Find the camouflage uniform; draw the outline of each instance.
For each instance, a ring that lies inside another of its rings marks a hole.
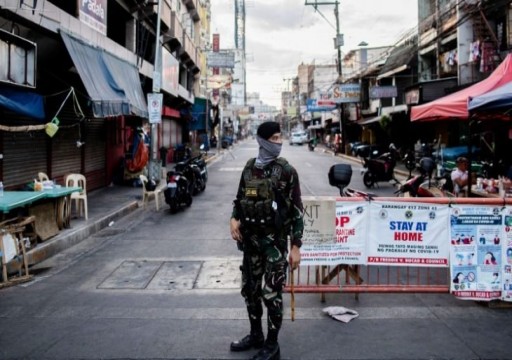
[[[298,175],[295,169],[284,160],[284,166],[276,165],[276,160],[261,169],[250,165],[250,160],[244,171],[250,171],[253,179],[270,178],[277,167],[281,167],[281,172],[278,178],[278,189],[289,205],[287,213],[287,224],[284,228],[268,227],[260,228],[242,223],[244,262],[242,268],[242,288],[241,293],[245,300],[251,323],[261,321],[263,311],[262,306],[262,299],[267,308],[268,330],[277,334],[282,324],[283,310],[282,291],[286,280],[287,264],[287,236],[291,235],[291,244],[300,247],[303,230],[303,208]],[[246,176],[242,175],[237,194],[237,201],[243,200],[246,189],[245,182]],[[235,206],[231,217],[241,221],[240,208]]]

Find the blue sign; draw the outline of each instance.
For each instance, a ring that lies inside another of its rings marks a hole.
[[[316,99],[307,99],[306,103],[307,109],[307,111],[312,112],[320,112],[331,111],[335,109],[336,109],[336,104],[332,105],[331,103],[323,104],[321,99],[320,102]]]

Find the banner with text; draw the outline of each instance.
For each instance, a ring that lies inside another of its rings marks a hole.
[[[327,200],[318,197],[304,197],[304,228],[303,245],[301,249],[301,265],[326,265],[349,264],[361,264],[365,262],[366,229],[365,218],[368,207],[368,203]]]
[[[451,261],[450,272],[451,276],[450,289],[451,293],[460,299],[473,300],[490,300],[501,299],[507,301],[512,301],[511,273],[512,259],[512,207],[490,206],[460,205],[452,208],[450,218],[450,231]]]
[[[439,267],[448,267],[449,261],[448,205],[421,203],[395,203],[375,200],[370,203],[370,215],[367,250],[367,265],[381,265]]]

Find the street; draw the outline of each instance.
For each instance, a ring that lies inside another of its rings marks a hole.
[[[39,265],[34,281],[0,290],[0,359],[249,359],[255,352],[230,353],[229,343],[248,334],[249,325],[243,300],[239,293],[241,254],[230,237],[228,221],[241,172],[246,161],[257,154],[257,142],[249,138],[226,151],[210,164],[206,191],[195,197],[191,207],[172,215],[164,203],[164,211],[140,208],[90,238]],[[318,294],[296,294],[295,322],[290,321],[289,294],[285,294],[285,318],[280,336],[281,357],[287,359],[511,359],[510,344],[512,340],[512,312],[508,309],[495,309],[470,301],[461,301],[448,294],[361,294],[357,301],[352,294],[328,294],[323,304]],[[321,151],[309,152],[307,146],[291,146],[285,140],[282,155],[298,170],[303,195],[339,195],[338,189],[329,185],[327,175],[330,166],[343,160]],[[321,312],[325,306],[344,306],[358,311],[360,316],[346,324],[333,320]],[[361,163],[352,163],[353,175],[350,187],[365,190],[360,173]],[[382,196],[392,196],[394,186],[381,182],[379,187],[370,191]]]

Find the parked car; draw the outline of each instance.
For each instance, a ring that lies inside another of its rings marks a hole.
[[[300,132],[293,132],[290,137],[289,142],[290,146],[291,145],[297,144],[302,145],[308,142],[308,137],[307,132],[303,131],[298,131]]]

